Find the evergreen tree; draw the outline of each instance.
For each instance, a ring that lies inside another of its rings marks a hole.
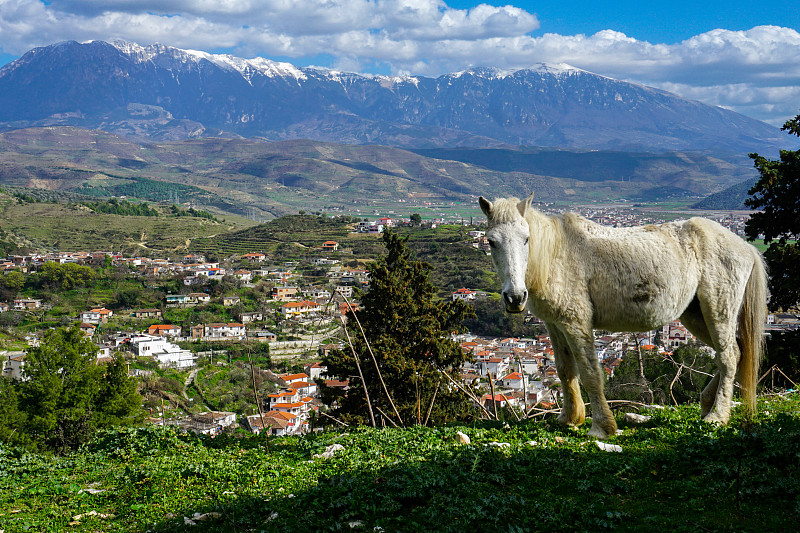
[[[95,363],[97,349],[77,326],[71,328],[54,330],[47,333],[39,345],[30,349],[26,358],[23,373],[25,380],[21,384],[21,405],[28,415],[27,431],[35,441],[45,444],[59,452],[64,452],[87,440],[93,428],[94,400],[99,390],[101,370]]]
[[[0,377],[0,442],[24,445],[28,443],[27,435],[24,430],[25,420],[25,414],[20,408],[18,391],[14,383],[7,379]]]
[[[436,297],[436,290],[429,280],[430,264],[413,260],[405,239],[388,230],[382,237],[388,251],[370,267],[370,289],[362,296],[359,310],[348,314],[346,332],[354,349],[335,350],[323,359],[330,375],[349,380],[350,386],[346,394],[337,389],[322,387],[323,400],[330,405],[335,401],[335,416],[353,423],[370,423],[370,416],[365,391],[366,386],[377,423],[385,416],[400,424],[387,395],[391,397],[404,425],[424,423],[430,410],[430,424],[471,417],[471,406],[458,391],[452,390],[449,381],[441,376],[440,371],[454,375],[469,356],[449,337],[452,333],[463,331],[463,320],[473,314],[470,306],[460,301],[442,300]],[[359,372],[353,352],[357,357],[361,367]]]
[[[144,416],[141,409],[142,397],[137,391],[136,382],[128,376],[128,369],[127,364],[122,355],[116,354],[111,362],[105,366],[105,374],[101,382],[95,402],[96,415],[95,420],[97,427],[110,427],[124,425],[130,425],[140,422]]]
[[[800,275],[797,266],[800,261],[800,245],[796,242],[800,234],[800,150],[780,150],[780,160],[769,160],[755,153],[749,154],[760,174],[760,178],[749,192],[751,197],[744,202],[747,206],[761,211],[752,214],[746,225],[745,231],[749,239],[755,239],[763,234],[764,242],[770,246],[765,254],[770,274],[771,307],[788,309],[797,306],[800,302]],[[800,114],[785,123],[782,129],[800,137]]]
[[[136,422],[140,414],[141,398],[137,392],[133,380],[127,376],[126,365],[119,355],[111,365],[97,365],[96,358],[97,348],[77,326],[49,331],[38,346],[31,348],[26,356],[23,372],[25,380],[18,384],[19,405],[25,416],[24,430],[34,443],[46,446],[60,453],[76,448],[90,438],[95,428]]]

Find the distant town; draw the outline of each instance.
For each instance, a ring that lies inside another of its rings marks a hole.
[[[177,257],[128,257],[110,250],[11,255],[0,263],[5,280],[22,276],[16,285],[18,296],[0,304],[0,319],[5,315],[1,373],[6,379],[25,380],[26,345],[36,346],[42,329],[34,327],[64,305],[53,295],[32,297],[26,279],[73,265],[136,282],[139,295],[168,280],[163,298],[149,306],[137,306],[138,300],[87,308],[72,316],[60,316],[60,325],[75,324],[97,345],[97,363],[108,362],[114,353],[121,353],[129,363],[129,374],[145,381],[168,371],[174,380],[178,375],[185,386],[177,396],[161,390],[145,402],[151,424],[178,426],[210,435],[237,426],[256,433],[267,430],[274,435],[308,432],[315,413],[328,407],[320,403],[317,383],[348,390],[349,377],[329,375],[319,359],[329,350],[345,346],[338,333],[348,311],[358,309],[357,293],[370,290],[369,269],[344,265],[338,241],[323,240],[303,260],[277,263],[265,252],[253,252],[210,261],[201,254],[188,254]],[[531,338],[488,337],[465,333],[453,337],[472,358],[461,370],[461,381],[481,392],[480,401],[485,408],[526,409],[534,405],[551,406],[559,404],[559,384],[550,340],[543,327]],[[627,350],[653,350],[667,355],[677,347],[697,341],[677,320],[656,331],[636,335],[596,333],[596,354],[607,374],[612,377]],[[259,401],[240,403],[238,411],[209,408],[225,402],[207,400],[197,377],[201,371],[238,365],[259,376],[265,396]],[[582,208],[580,213],[604,225],[626,226],[663,222],[628,208]],[[351,232],[379,235],[388,228],[412,225],[412,220],[386,216],[352,225]],[[272,367],[259,369],[251,362],[230,356],[235,345],[268,347]],[[486,290],[462,286],[448,296],[475,305],[490,305]],[[466,228],[470,246],[489,255],[485,232],[479,224]],[[800,321],[794,314],[769,315],[770,329],[797,329]],[[723,214],[711,216],[741,236],[747,215]],[[436,219],[416,222],[430,228],[451,220]],[[542,326],[538,319],[529,315],[524,322]],[[15,334],[15,328],[27,322],[29,326]],[[198,393],[191,397],[187,392],[190,388]]]

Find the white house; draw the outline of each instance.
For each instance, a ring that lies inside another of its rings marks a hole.
[[[253,262],[262,262],[266,260],[267,256],[262,253],[249,253],[243,255],[241,259]]]
[[[209,303],[211,299],[210,295],[205,293],[191,293],[187,295],[189,299],[189,303],[201,304],[204,303]]]
[[[502,375],[508,370],[509,366],[508,358],[490,357],[485,362],[484,373],[488,372],[493,376],[497,376]]]
[[[151,325],[148,329],[148,334],[153,336],[174,337],[180,337],[182,329],[180,326],[159,324],[160,325]]]
[[[270,408],[276,404],[281,403],[294,403],[300,400],[297,390],[291,389],[268,394],[268,398],[270,403]]]
[[[243,340],[246,336],[246,329],[243,323],[213,323],[205,325],[204,337],[212,339],[234,339]]]
[[[264,429],[268,429],[271,435],[276,436],[280,436],[304,432],[307,426],[306,422],[296,415],[281,411],[272,410],[262,415],[257,414],[246,417],[246,421],[248,426],[252,432],[258,434]]]
[[[176,345],[171,343],[166,338],[143,334],[130,338],[130,345],[133,352],[140,357],[153,357],[161,367],[172,367],[181,369],[195,366],[196,362],[196,357],[191,351],[185,350]]]
[[[250,282],[253,275],[251,271],[246,270],[242,269],[237,269],[239,270],[234,271],[234,276],[244,282]]]
[[[452,297],[453,301],[458,300],[467,301],[471,301],[476,299],[477,292],[466,288],[461,288],[452,293]]]
[[[262,312],[258,311],[254,312],[246,312],[241,314],[240,318],[242,323],[245,324],[251,323],[256,321],[260,321],[264,320],[264,316]]]
[[[235,295],[233,296],[223,296],[222,298],[222,302],[225,307],[236,305],[241,303],[241,299],[239,295]]]
[[[332,293],[328,289],[320,287],[313,287],[306,290],[305,293],[307,296],[313,299],[330,299]]]
[[[300,398],[309,397],[315,395],[317,391],[316,383],[307,381],[297,381],[299,382],[294,382],[289,385],[289,389],[295,391]]]
[[[186,429],[199,433],[213,436],[219,434],[227,427],[234,425],[236,422],[236,414],[232,412],[220,412],[212,411],[210,412],[204,412],[193,416],[191,422],[186,425]]]
[[[327,367],[319,362],[315,362],[308,365],[304,368],[305,372],[308,376],[310,381],[315,381],[325,375],[327,371]]]
[[[83,312],[80,317],[82,322],[85,322],[91,324],[98,324],[102,322],[106,322],[113,314],[113,311],[103,308],[92,309],[92,310]]]
[[[334,265],[340,262],[338,259],[324,258],[313,258],[311,261],[313,265],[317,266]]]
[[[282,380],[288,385],[292,383],[299,382],[303,382],[308,380],[309,376],[305,373],[299,373],[295,374],[285,374],[277,376]]]
[[[26,354],[22,352],[11,352],[4,356],[2,372],[3,377],[14,380],[23,380],[22,371],[25,365]]]
[[[42,302],[40,299],[25,298],[21,299],[14,299],[14,310],[24,310],[41,308]]]
[[[188,305],[191,301],[188,295],[178,294],[180,295],[166,295],[166,305],[169,306]]]
[[[384,225],[373,222],[359,222],[356,227],[356,231],[360,233],[367,233],[378,234],[383,233],[384,229]]]
[[[518,390],[523,390],[523,375],[518,372],[513,372],[508,374],[502,378],[502,386],[505,388],[510,388]]]
[[[522,371],[524,374],[531,375],[539,374],[540,366],[543,366],[546,359],[542,356],[531,356],[530,355],[521,357]]]
[[[348,285],[338,285],[335,290],[341,295],[346,298],[352,298],[354,290],[352,286]]]
[[[295,317],[303,315],[315,314],[321,306],[315,302],[308,300],[297,302],[289,302],[281,306],[280,311],[285,317]]]
[[[310,404],[311,398],[304,398],[297,402],[283,402],[275,403],[271,406],[273,410],[284,412],[293,415],[297,416],[303,420],[307,419],[310,411]]]

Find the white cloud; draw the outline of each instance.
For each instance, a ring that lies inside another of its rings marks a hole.
[[[540,28],[537,16],[513,5],[498,7],[484,4],[468,9],[453,9],[443,0],[53,0],[50,4],[35,0],[0,0],[0,52],[19,55],[34,47],[64,40],[112,39],[121,38],[145,44],[157,42],[179,47],[206,50],[226,49],[245,56],[290,57],[302,63],[306,57],[331,56],[331,67],[356,70],[380,68],[384,71],[434,76],[475,66],[521,68],[540,62],[566,63],[612,77],[664,88],[688,97],[723,106],[778,124],[800,110],[800,33],[790,28],[762,25],[746,31],[714,30],[674,44],[648,43],[610,29],[591,35],[532,34]]]

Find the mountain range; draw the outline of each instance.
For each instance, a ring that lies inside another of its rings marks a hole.
[[[750,178],[754,171],[699,152],[638,153],[534,148],[448,148],[410,150],[376,145],[353,145],[306,140],[266,142],[261,140],[208,138],[142,142],[103,131],[64,126],[19,129],[0,133],[0,186],[38,188],[55,192],[97,197],[125,196],[158,202],[189,202],[196,206],[265,218],[305,210],[338,211],[392,205],[405,210],[432,202],[466,202],[477,210],[476,195],[523,195],[535,190],[537,200],[577,202],[662,199],[668,197],[701,196]]]
[[[103,130],[130,137],[160,141],[202,137],[253,137],[269,140],[307,139],[350,144],[375,144],[407,148],[535,146],[639,152],[706,151],[725,157],[736,157],[754,151],[772,151],[786,141],[777,128],[724,109],[688,100],[661,90],[619,81],[565,65],[540,64],[531,68],[505,71],[495,68],[475,68],[434,78],[418,76],[369,76],[315,68],[302,68],[261,58],[247,59],[180,49],[157,44],[145,46],[127,42],[66,42],[34,49],[0,69],[0,129],[61,125]]]

